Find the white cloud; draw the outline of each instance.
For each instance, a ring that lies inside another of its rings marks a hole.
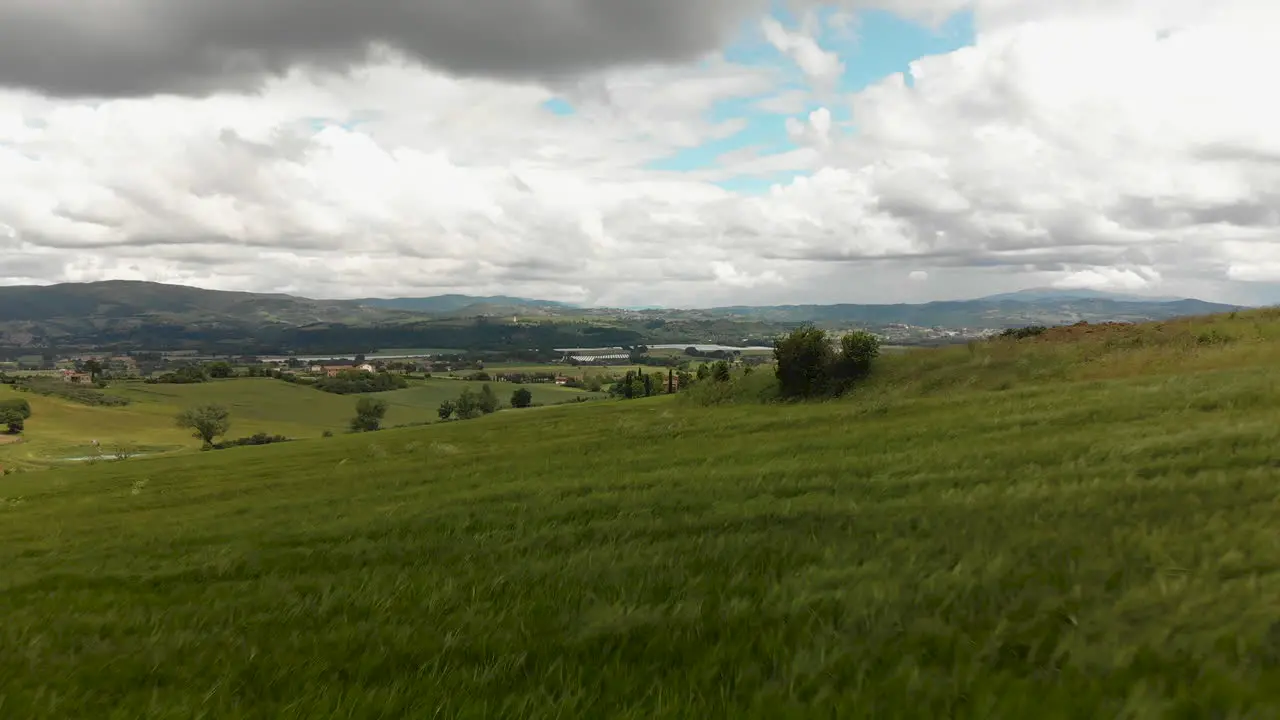
[[[1127,291],[1143,290],[1159,282],[1160,274],[1152,268],[1114,268],[1108,267],[1069,272],[1053,283],[1054,287],[1065,289],[1081,289]]]
[[[812,24],[814,15],[808,15],[810,27],[803,27],[795,31],[789,31],[779,21],[772,17],[763,18],[761,26],[766,39],[774,48],[790,57],[813,83],[823,89],[829,89],[836,83],[845,70],[844,64],[836,53],[825,50],[820,46],[814,35]]]
[[[349,77],[295,71],[255,93],[92,102],[48,99],[26,92],[0,92],[0,282],[133,278],[333,296],[508,292],[587,302],[678,305],[763,301],[899,300],[904,274],[923,293],[979,295],[1001,283],[1133,290],[1247,292],[1229,283],[1280,281],[1280,134],[1280,103],[1265,91],[1268,68],[1280,65],[1280,49],[1268,35],[1280,22],[1280,6],[1259,2],[977,0],[977,46],[915,62],[910,85],[898,75],[801,117],[810,96],[795,92],[772,96],[786,72],[733,65],[713,56],[695,65],[614,70],[554,85],[456,78],[381,55]],[[769,97],[757,106],[789,116],[797,149],[768,156],[751,147],[724,157],[719,167],[691,173],[646,169],[650,162],[741,129],[741,122],[707,119],[718,99]],[[838,74],[840,60],[813,42],[813,28],[764,23],[768,37],[818,84]],[[740,175],[766,177],[795,170],[810,174],[761,194],[738,196],[711,183]],[[958,4],[947,0],[885,0],[880,4],[934,19]],[[570,100],[577,114],[559,118],[541,105],[556,94]],[[841,131],[833,118],[850,108],[856,133]]]

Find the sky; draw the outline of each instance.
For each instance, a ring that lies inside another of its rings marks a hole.
[[[0,0],[0,285],[128,279],[331,298],[506,294],[594,305],[690,307],[735,304],[910,302],[972,297],[1033,287],[1083,288],[1254,304],[1280,303],[1280,97],[1266,89],[1280,60],[1280,4],[1248,0],[572,0],[364,0],[354,3],[272,0]]]

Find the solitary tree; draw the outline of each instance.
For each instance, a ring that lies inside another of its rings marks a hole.
[[[214,438],[226,434],[230,427],[229,412],[225,407],[217,405],[206,405],[184,410],[176,416],[176,423],[179,427],[193,431],[193,437],[201,440],[205,446],[212,445]]]
[[[532,402],[532,392],[526,388],[519,388],[513,392],[510,405],[514,408],[526,408],[531,406]]]
[[[360,398],[356,405],[356,416],[351,420],[350,427],[354,432],[370,432],[379,430],[388,409],[388,405],[384,400],[372,398]]]

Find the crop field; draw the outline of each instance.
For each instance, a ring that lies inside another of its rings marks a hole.
[[[174,457],[150,458],[0,477],[0,700],[8,717],[335,717],[908,718],[1271,718],[1280,712],[1280,322],[1261,313],[1188,323],[884,356],[869,384],[844,400],[808,404],[700,406],[679,396],[502,413],[477,420]]]
[[[7,386],[0,386],[0,398],[21,395],[34,406],[22,442],[0,446],[0,466],[15,467],[43,465],[92,456],[96,451],[92,443],[95,439],[107,455],[118,445],[132,446],[137,452],[151,454],[199,450],[199,445],[187,431],[174,427],[173,418],[183,408],[206,404],[220,404],[231,410],[231,437],[244,437],[260,432],[299,438],[318,437],[323,431],[343,432],[354,413],[357,396],[342,396],[266,378],[244,378],[186,385],[121,382],[104,392],[129,399],[132,403],[123,407],[91,407],[64,400],[17,392]],[[458,380],[433,379],[412,381],[408,389],[372,394],[390,405],[385,424],[391,426],[438,421],[437,409],[442,401],[457,397],[465,387],[477,392],[485,384]],[[603,396],[547,384],[519,385],[504,383],[489,383],[505,404],[517,387],[529,387],[535,403],[550,404]]]

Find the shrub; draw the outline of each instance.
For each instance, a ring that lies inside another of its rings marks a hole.
[[[342,372],[337,376],[330,378],[323,378],[316,381],[314,387],[322,391],[337,394],[363,394],[390,391],[408,387],[408,382],[401,376],[384,372],[372,373],[358,371]]]
[[[878,337],[866,332],[858,331],[846,334],[841,338],[840,349],[830,368],[830,381],[832,385],[830,391],[834,394],[841,394],[858,381],[864,379],[870,372],[872,361],[879,355],[880,343]]]
[[[842,337],[837,351],[833,346],[826,332],[810,325],[800,327],[776,342],[774,354],[776,362],[775,374],[781,395],[788,398],[809,398],[840,395],[869,374],[874,359],[879,356],[880,342],[875,335],[861,331],[850,332]]]
[[[438,409],[438,415],[441,421],[449,420],[456,413],[456,403],[453,401],[447,400],[442,402]]]
[[[994,337],[1009,339],[1019,340],[1040,335],[1048,330],[1045,326],[1036,325],[1019,328],[1012,328],[1004,330]]]
[[[711,375],[711,379],[718,383],[723,383],[728,382],[731,378],[730,366],[726,361],[722,360],[715,363],[712,368]]]
[[[81,404],[92,406],[117,407],[128,405],[130,401],[124,398],[105,394],[99,390],[79,384],[69,383],[58,379],[42,378],[27,378],[16,384],[15,389],[44,396],[56,397]]]
[[[513,408],[526,408],[532,406],[532,393],[526,388],[519,388],[513,392],[510,403]]]
[[[270,435],[261,432],[248,437],[231,440],[225,440],[222,442],[210,445],[210,449],[226,449],[235,447],[250,446],[258,446],[291,441],[291,439],[282,435]],[[331,436],[331,432],[325,431]]]

